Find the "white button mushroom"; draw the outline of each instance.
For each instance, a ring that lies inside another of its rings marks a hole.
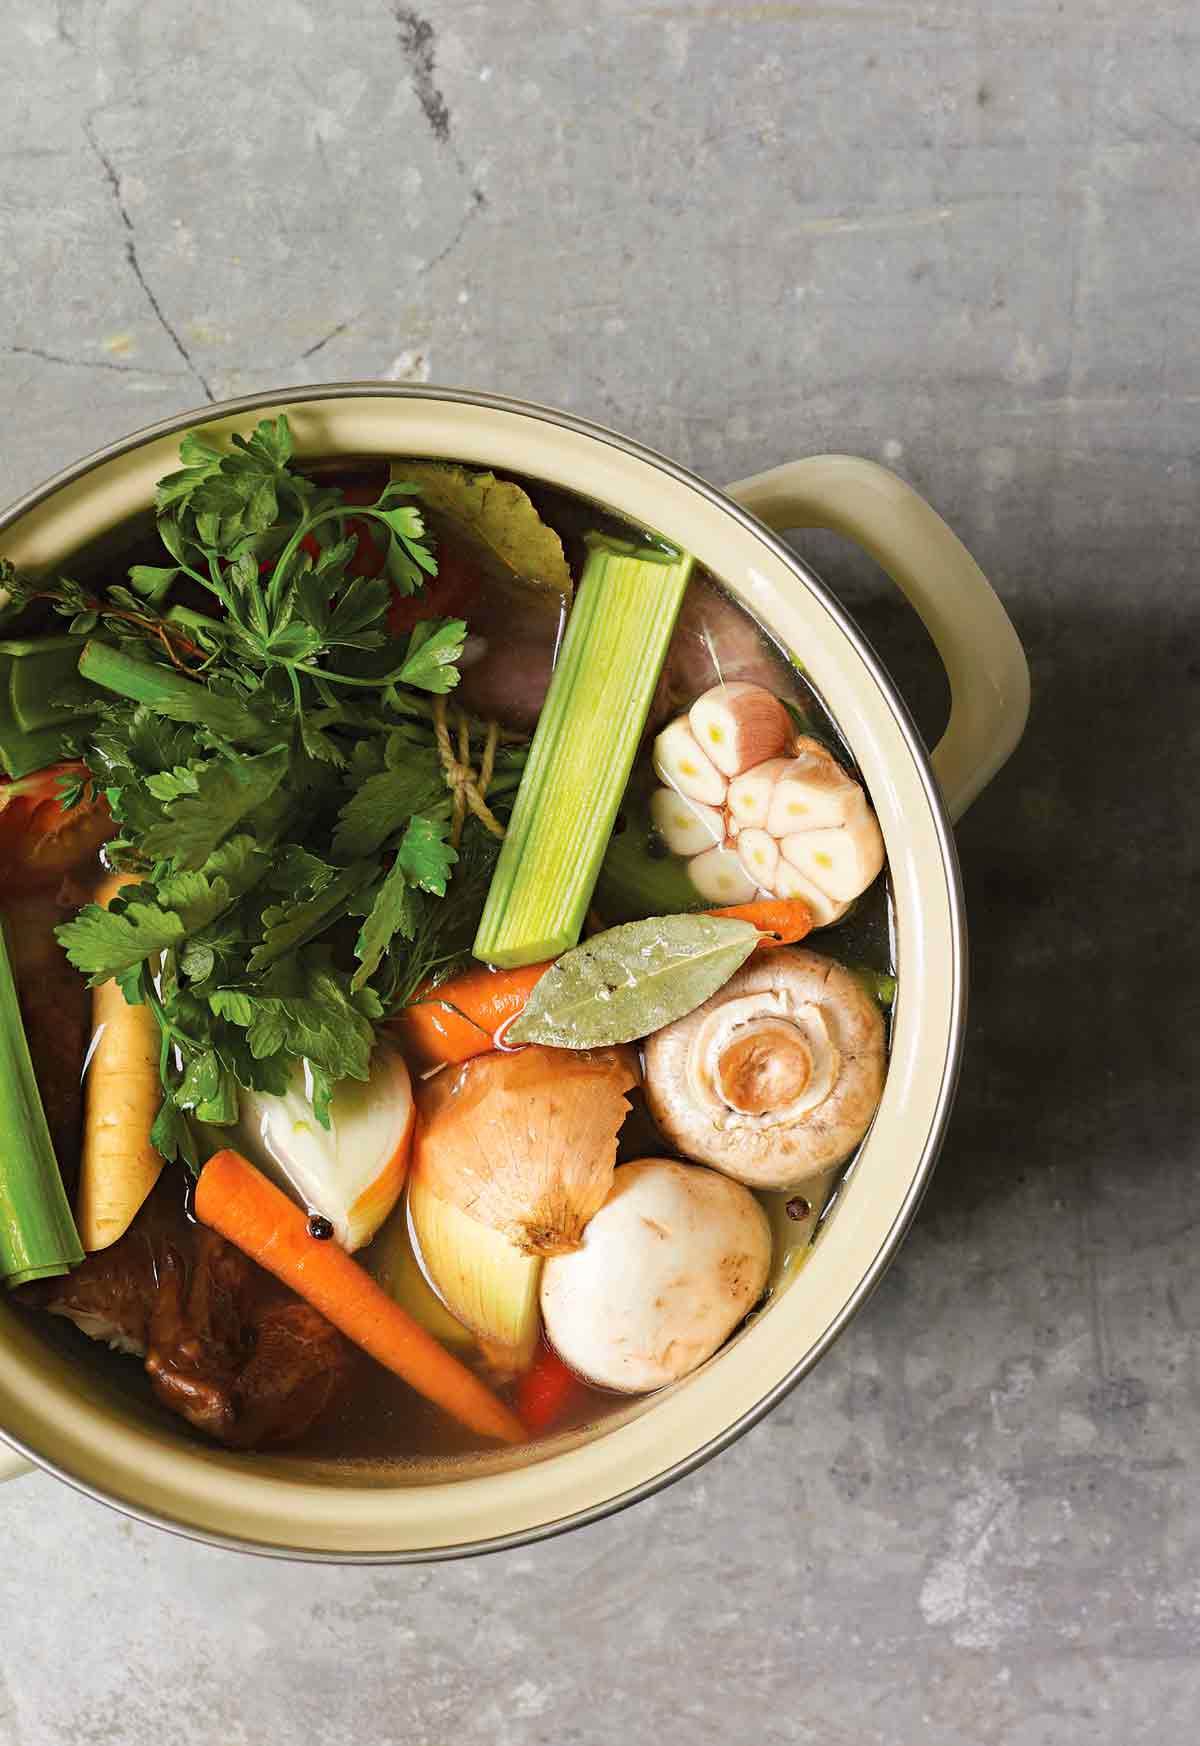
[[[585,1227],[582,1246],[572,1254],[549,1259],[542,1270],[541,1305],[547,1335],[560,1356],[583,1377],[602,1387],[632,1393],[654,1390],[684,1377],[716,1352],[762,1295],[768,1277],[772,1245],[770,1226],[764,1211],[747,1189],[709,1170],[664,1159],[645,1159],[618,1167],[606,1202]]]
[[[746,683],[719,684],[703,694],[692,706],[688,718],[694,738],[725,777],[735,777],[751,767],[777,756],[786,748],[792,735],[790,719],[780,700],[762,686]]]
[[[718,808],[723,806],[726,793],[726,779],[710,760],[695,739],[686,718],[681,717],[671,723],[655,738],[653,759],[655,771],[662,783],[690,799]]]
[[[651,797],[650,810],[652,823],[671,852],[687,857],[723,843],[725,833],[723,816],[718,808],[690,800],[672,789],[658,788]]]
[[[831,959],[793,947],[756,954],[718,993],[689,1015],[652,1035],[645,1044],[645,1094],[650,1113],[666,1139],[683,1153],[757,1189],[786,1189],[800,1184],[846,1158],[866,1132],[880,1099],[884,1075],[884,1027],[879,1009],[854,976]]]

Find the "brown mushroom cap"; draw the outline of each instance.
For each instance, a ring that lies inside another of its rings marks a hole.
[[[690,1014],[652,1035],[645,1044],[645,1097],[661,1134],[680,1152],[756,1189],[789,1189],[845,1159],[866,1133],[880,1098],[885,1071],[884,1026],[878,1006],[853,975],[833,960],[805,949],[783,948],[754,955],[716,995]]]

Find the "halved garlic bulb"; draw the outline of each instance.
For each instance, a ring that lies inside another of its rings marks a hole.
[[[654,766],[664,786],[655,792],[650,807],[653,823],[671,851],[687,858],[692,885],[707,904],[728,906],[751,901],[758,893],[806,902],[816,927],[831,926],[878,875],[885,861],[882,833],[861,785],[816,738],[805,735],[790,741],[791,757],[777,755],[789,748],[790,726],[784,705],[762,687],[740,683],[714,687],[660,733],[655,743]]]

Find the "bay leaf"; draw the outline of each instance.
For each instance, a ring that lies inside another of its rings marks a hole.
[[[602,932],[562,955],[537,982],[519,1019],[506,1032],[507,1041],[581,1049],[634,1041],[695,1010],[727,981],[751,953],[760,935],[749,922],[707,915],[683,914],[633,921]]]
[[[515,482],[499,479],[490,471],[473,469],[454,463],[403,460],[392,463],[391,479],[417,485],[436,535],[440,522],[473,554],[487,575],[537,590],[551,591],[571,603],[573,582],[559,535],[542,520],[529,496]]]

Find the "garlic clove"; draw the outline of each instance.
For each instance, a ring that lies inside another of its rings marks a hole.
[[[794,832],[820,828],[836,828],[848,822],[866,802],[861,786],[849,776],[823,748],[813,751],[806,749],[791,761],[775,782],[766,825],[779,839]],[[808,741],[805,746],[816,746],[816,742]]]
[[[847,902],[860,895],[874,880],[883,866],[884,856],[882,837],[875,816],[864,806],[860,814],[839,829],[807,830],[784,837],[781,843],[782,854],[789,863],[835,900]]]
[[[780,855],[778,841],[763,829],[746,829],[739,834],[736,844],[736,852],[743,867],[759,888],[772,892]]]
[[[734,834],[745,828],[768,828],[768,816],[777,779],[791,766],[791,759],[773,759],[757,765],[737,777],[729,784],[727,802],[731,828]]]
[[[757,881],[751,878],[733,850],[720,845],[693,857],[688,864],[688,872],[694,886],[701,896],[714,905],[727,906],[748,902],[757,894]]]
[[[799,898],[807,904],[812,914],[814,928],[831,926],[845,914],[848,904],[834,900],[781,855],[776,870],[772,889],[777,897],[784,899]]]
[[[724,804],[727,784],[724,777],[697,743],[686,718],[679,717],[668,725],[657,737],[654,743],[653,763],[656,774],[664,785],[691,799],[717,808]]]
[[[671,789],[666,787],[657,789],[651,798],[649,810],[654,827],[673,854],[690,856],[722,843],[725,831],[723,815],[718,808],[691,800]]]
[[[735,777],[755,765],[779,755],[787,747],[791,736],[790,720],[781,701],[764,688],[750,683],[719,684],[702,695],[692,706],[688,717],[694,737],[718,770],[728,777]]]

